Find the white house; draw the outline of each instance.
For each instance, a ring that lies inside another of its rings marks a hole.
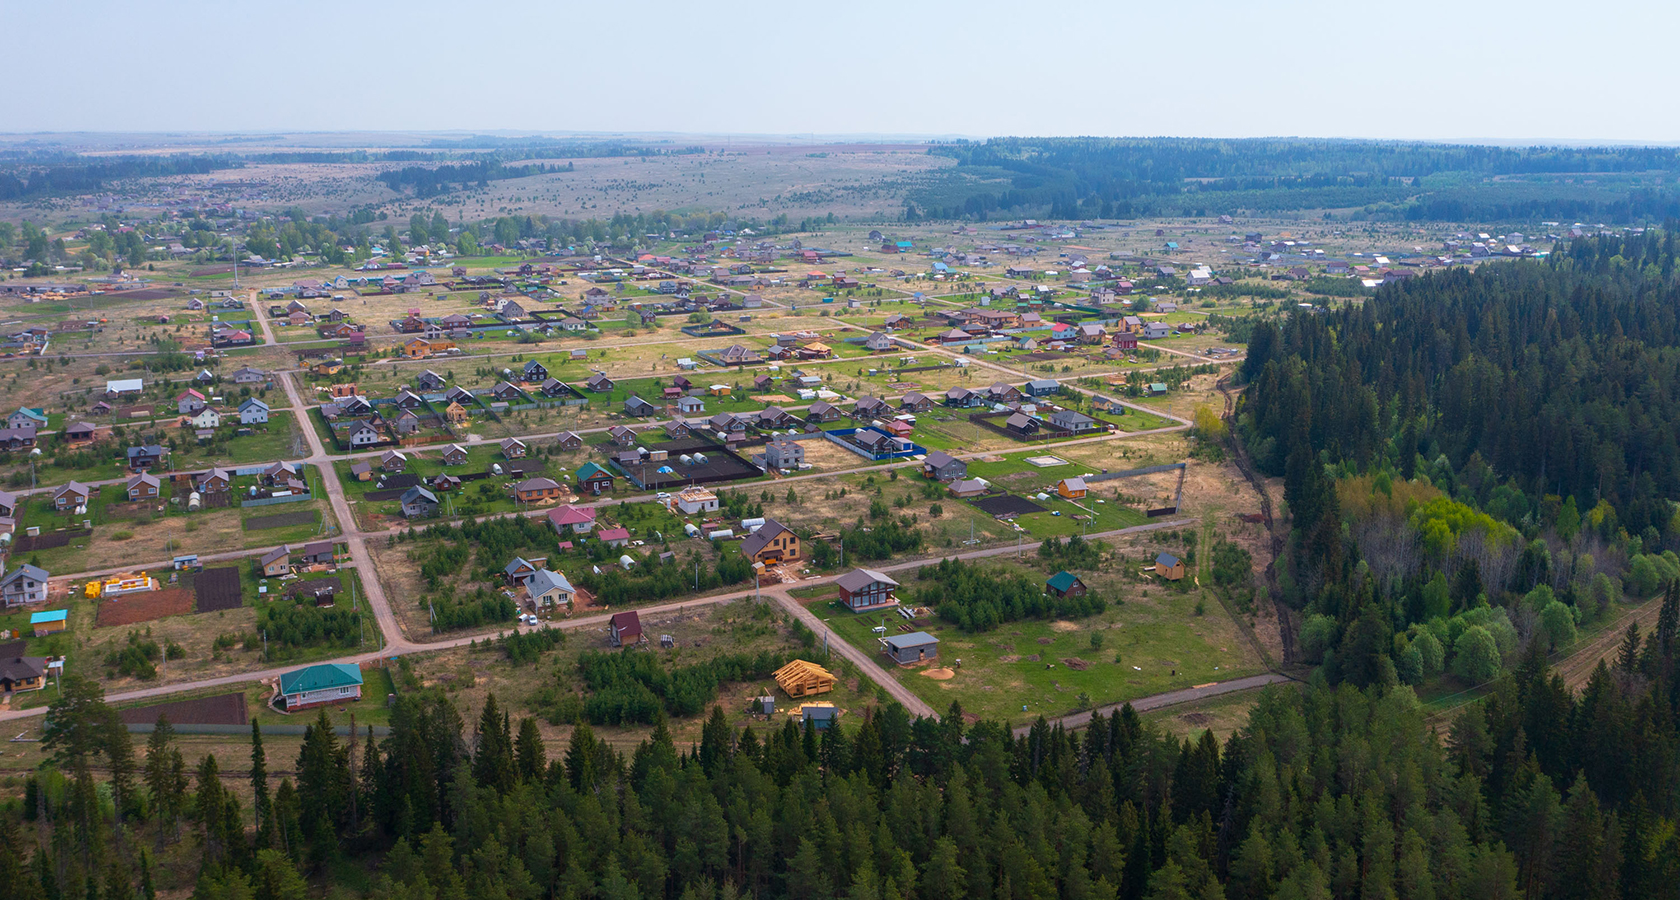
[[[261,400],[253,397],[245,399],[238,408],[241,424],[266,424],[269,419],[269,407]]]

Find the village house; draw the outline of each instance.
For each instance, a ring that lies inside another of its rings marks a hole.
[[[47,597],[47,589],[50,576],[47,571],[31,564],[24,563],[0,576],[0,600],[5,607],[9,607],[46,602]]]
[[[766,468],[784,472],[796,471],[804,463],[804,448],[799,442],[784,440],[774,440],[765,447],[764,460]]]
[[[575,475],[579,494],[599,495],[604,492],[611,492],[613,488],[614,476],[608,471],[594,462],[587,462],[577,468]]]
[[[277,688],[285,709],[289,712],[332,704],[359,700],[362,694],[363,678],[358,665],[343,663],[323,663],[286,673],[280,677]]]
[[[191,416],[206,408],[207,404],[204,395],[194,389],[188,389],[175,397],[178,415]]]
[[[261,556],[258,562],[258,571],[264,577],[279,577],[290,573],[290,564],[289,551],[287,547],[283,546],[274,549]]]
[[[928,453],[923,461],[922,470],[925,477],[944,483],[951,483],[965,478],[967,473],[967,463],[941,451],[935,450]]]
[[[564,505],[550,510],[547,514],[548,521],[559,535],[588,533],[593,527],[597,511],[591,507],[577,507],[569,505]]]
[[[240,423],[245,425],[258,424],[266,424],[269,420],[270,409],[266,403],[256,397],[250,397],[242,401],[238,408]]]
[[[766,519],[763,525],[742,541],[741,548],[742,555],[753,561],[770,565],[786,560],[798,560],[801,556],[801,545],[799,537],[774,519]]]
[[[459,444],[453,444],[444,450],[441,456],[442,464],[446,466],[465,465],[469,460],[469,452]]]
[[[53,505],[56,510],[61,511],[71,510],[86,506],[93,489],[76,481],[72,481],[60,487],[53,494]]]
[[[526,457],[528,452],[527,444],[516,438],[507,438],[500,442],[499,447],[504,457],[509,460],[514,460]]]
[[[878,570],[859,568],[844,574],[836,581],[841,602],[854,613],[872,611],[899,605],[895,594],[898,582]]]
[[[131,501],[139,501],[157,499],[161,490],[161,480],[149,473],[140,473],[129,478],[125,487],[127,499]]]
[[[563,450],[572,451],[578,450],[582,448],[584,442],[580,435],[573,432],[566,432],[556,437],[554,442],[556,446]]]
[[[1070,477],[1058,481],[1056,485],[1056,493],[1064,499],[1077,500],[1085,498],[1088,492],[1087,486],[1083,478],[1077,477]]]
[[[1060,571],[1046,579],[1046,588],[1049,593],[1059,597],[1076,597],[1085,595],[1088,587],[1076,576],[1066,571]]]
[[[551,611],[570,607],[576,595],[576,590],[563,574],[543,568],[535,572],[525,583],[528,600],[532,609],[538,612]]]
[[[399,500],[401,511],[405,518],[421,518],[435,515],[439,506],[439,502],[435,494],[425,488],[414,486],[409,488],[404,492]]]
[[[566,495],[565,489],[552,479],[538,476],[516,483],[512,490],[514,498],[521,503],[539,503],[562,498]]]

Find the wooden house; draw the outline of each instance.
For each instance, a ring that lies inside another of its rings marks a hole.
[[[833,691],[838,679],[833,673],[814,663],[796,659],[776,670],[772,675],[780,688],[791,698],[799,698]]]

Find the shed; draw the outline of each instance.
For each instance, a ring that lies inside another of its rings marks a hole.
[[[645,638],[637,612],[633,611],[614,613],[609,622],[608,631],[609,643],[613,646],[623,646],[627,643],[634,644],[644,642]]]
[[[889,636],[881,639],[885,653],[900,665],[907,665],[937,658],[939,639],[923,631]]]
[[[66,630],[68,626],[68,609],[32,613],[30,618],[30,622],[35,638]]]
[[[1156,574],[1168,580],[1176,581],[1182,579],[1186,573],[1183,561],[1170,554],[1163,552],[1156,557],[1154,568]]]

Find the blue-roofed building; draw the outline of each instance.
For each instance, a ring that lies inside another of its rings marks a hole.
[[[279,681],[279,694],[288,712],[329,704],[359,700],[362,692],[363,678],[358,666],[351,664],[327,663],[307,667],[282,675]]]
[[[1154,567],[1155,573],[1165,579],[1174,581],[1182,579],[1185,574],[1185,567],[1183,561],[1174,556],[1163,552],[1157,556]]]
[[[68,609],[55,610],[33,613],[30,618],[30,623],[33,629],[34,636],[39,637],[66,630],[68,626]]]

